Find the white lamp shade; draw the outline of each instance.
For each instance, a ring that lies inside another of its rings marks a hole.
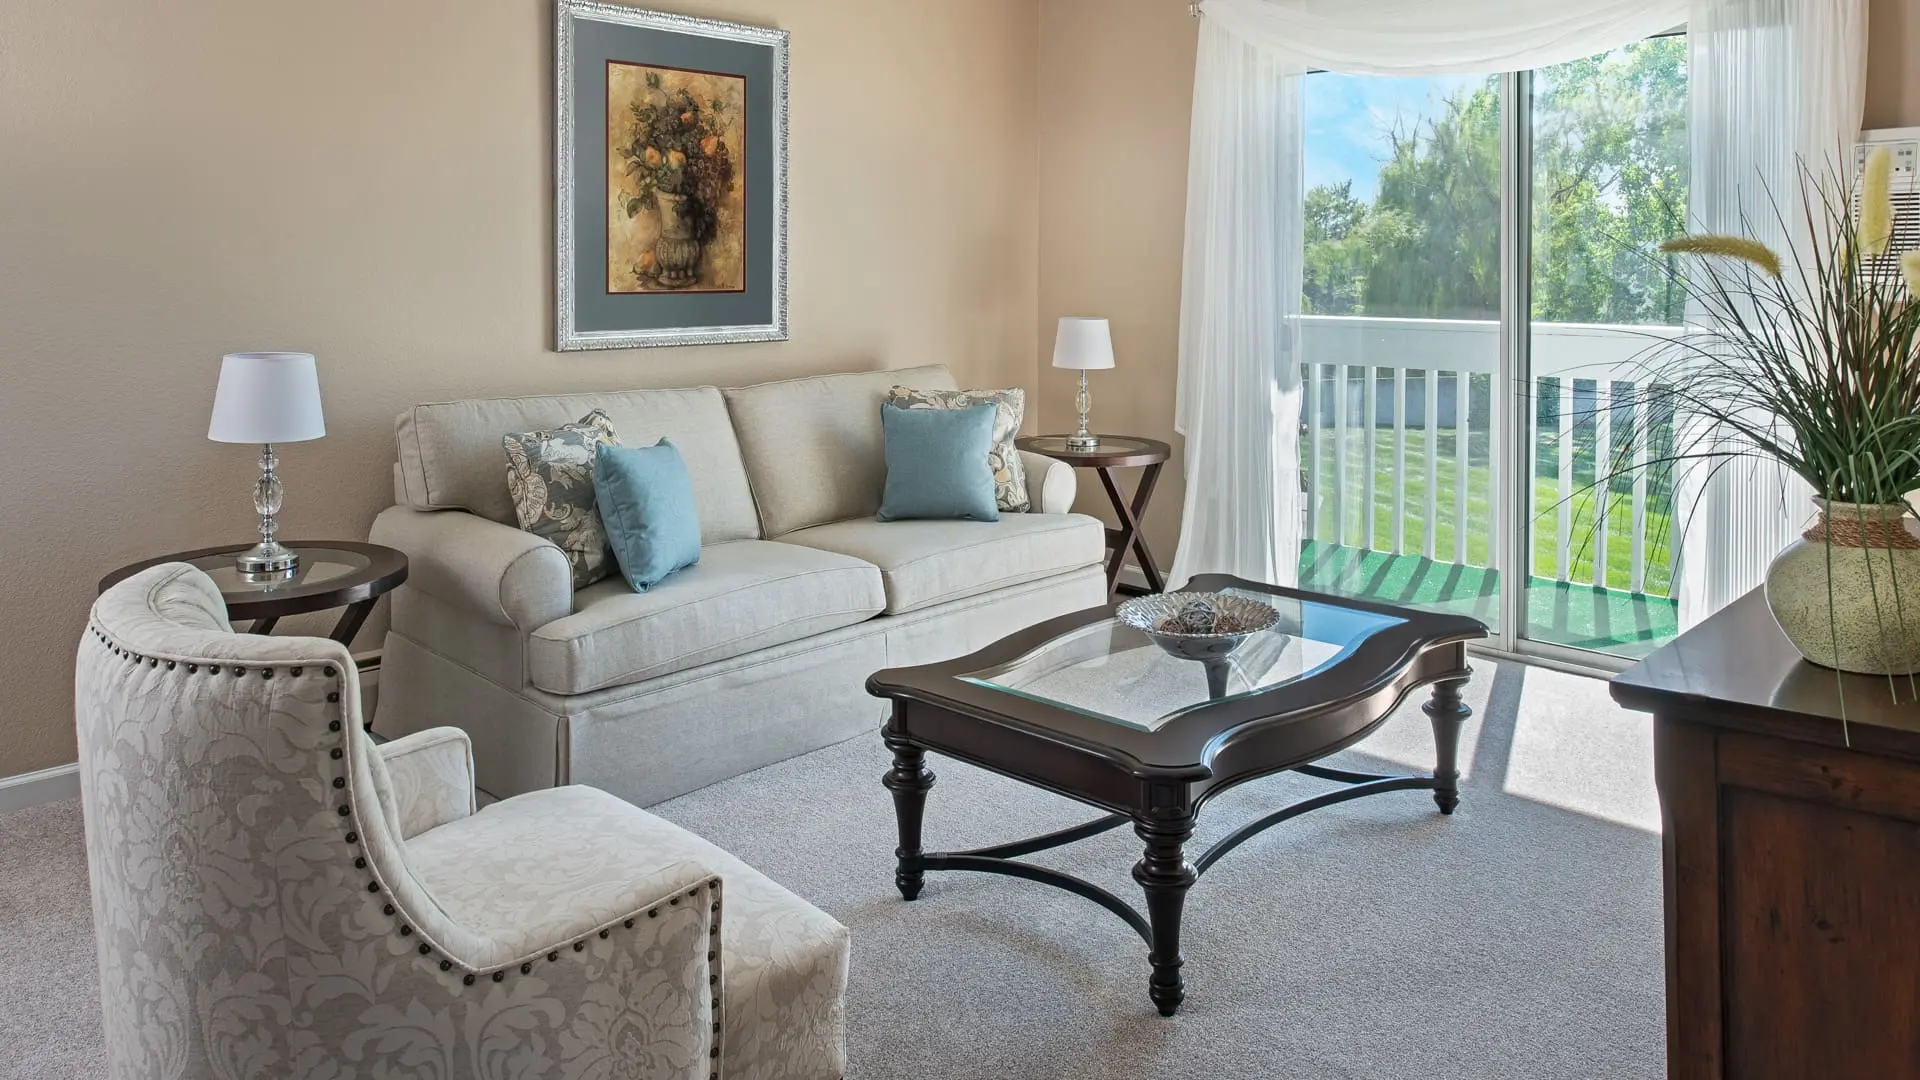
[[[1083,370],[1110,369],[1115,366],[1109,321],[1103,318],[1069,316],[1059,319],[1052,364],[1056,368]]]
[[[253,444],[298,442],[321,438],[325,432],[315,358],[312,354],[285,352],[232,353],[223,357],[208,435],[210,441]]]

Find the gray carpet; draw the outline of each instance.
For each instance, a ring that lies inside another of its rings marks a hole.
[[[100,1006],[80,808],[77,799],[0,814],[0,954],[7,968],[0,992],[0,1078],[90,1078],[105,1075]]]
[[[1186,940],[1188,999],[1180,1016],[1165,1021],[1147,1003],[1144,947],[1120,921],[1084,900],[1031,883],[977,874],[934,874],[919,902],[904,904],[891,887],[891,805],[877,781],[887,762],[877,738],[862,738],[664,803],[656,811],[719,842],[847,923],[854,937],[849,1043],[853,1077],[1638,1078],[1664,1075],[1658,836],[1647,721],[1613,708],[1601,683],[1538,669],[1482,663],[1467,700],[1477,709],[1462,750],[1470,770],[1461,812],[1443,820],[1425,792],[1396,793],[1334,808],[1276,827],[1219,862],[1190,894]],[[0,815],[0,951],[12,961],[0,991],[1,1076],[89,1077],[99,1073],[99,1024],[78,809],[69,803]],[[1088,819],[1091,811],[954,762],[938,760],[926,831],[930,847],[985,845]],[[1133,897],[1128,871],[1138,852],[1130,832],[1117,832],[1049,853],[1047,861]],[[1258,782],[1218,799],[1204,811],[1200,841],[1326,784],[1290,776]],[[1421,767],[1432,750],[1424,719],[1412,704],[1345,761],[1359,767]]]

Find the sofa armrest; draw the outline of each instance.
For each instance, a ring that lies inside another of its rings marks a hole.
[[[1026,472],[1032,512],[1047,513],[1066,513],[1071,510],[1077,491],[1077,481],[1073,468],[1065,463],[1043,455],[1023,450],[1019,452]]]
[[[410,560],[407,585],[494,623],[529,632],[572,612],[573,595],[570,569],[562,550],[544,538],[461,511],[424,512],[397,506],[382,512],[371,527],[370,541],[402,550]]]
[[[474,814],[476,805],[471,745],[465,730],[453,727],[429,728],[378,746],[395,802],[394,811],[402,839],[408,839],[439,826]]]

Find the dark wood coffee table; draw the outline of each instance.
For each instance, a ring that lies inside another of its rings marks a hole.
[[[1059,887],[1100,903],[1136,929],[1150,949],[1149,997],[1163,1015],[1173,1015],[1184,997],[1180,932],[1186,892],[1214,861],[1268,827],[1316,809],[1389,791],[1430,790],[1442,814],[1459,804],[1457,752],[1460,729],[1470,713],[1460,693],[1470,676],[1465,643],[1487,635],[1485,625],[1469,617],[1428,613],[1206,575],[1189,582],[1188,590],[1241,592],[1273,604],[1281,615],[1276,628],[1253,636],[1234,654],[1224,696],[1214,694],[1202,664],[1169,656],[1140,632],[1120,625],[1107,608],[1094,608],[1049,620],[953,662],[879,671],[868,680],[869,692],[894,702],[883,736],[894,760],[882,783],[893,793],[898,829],[896,884],[907,901],[920,895],[927,870],[990,871]],[[941,753],[1109,811],[1107,816],[1047,835],[965,852],[929,853],[921,848],[924,805],[935,778],[923,763],[926,751]],[[1360,774],[1312,764],[1372,733],[1412,689],[1433,685],[1425,710],[1436,735],[1436,767],[1430,776]],[[1343,786],[1248,822],[1190,861],[1184,849],[1202,804],[1223,790],[1287,769]],[[1099,886],[1019,858],[1130,824],[1146,847],[1132,874],[1145,893],[1146,915]]]

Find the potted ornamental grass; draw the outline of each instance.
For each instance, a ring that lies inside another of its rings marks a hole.
[[[1673,274],[1692,300],[1688,328],[1644,353],[1628,424],[1650,415],[1672,416],[1676,438],[1671,452],[1640,466],[1621,453],[1595,484],[1647,467],[1721,468],[1741,459],[1769,459],[1802,478],[1812,490],[1815,514],[1805,532],[1774,559],[1765,577],[1765,600],[1785,635],[1809,662],[1842,671],[1891,675],[1920,673],[1920,527],[1908,495],[1920,487],[1920,252],[1889,256],[1897,219],[1890,197],[1891,157],[1883,148],[1869,154],[1857,187],[1801,167],[1798,208],[1772,207],[1793,259],[1746,235],[1689,235],[1667,242],[1662,250],[1686,256],[1686,271]]]

